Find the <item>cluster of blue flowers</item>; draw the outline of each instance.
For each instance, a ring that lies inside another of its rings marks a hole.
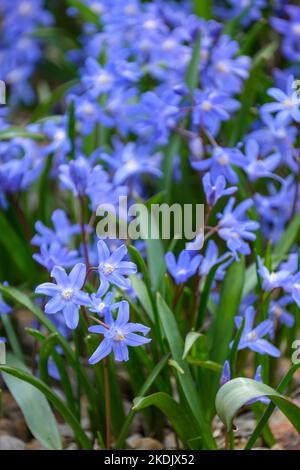
[[[0,7],[0,16],[3,18],[1,22],[0,45],[0,79],[4,81],[10,88],[10,103],[15,104],[21,101],[27,104],[34,102],[35,94],[31,82],[32,76],[35,70],[36,65],[41,58],[42,54],[41,46],[37,40],[32,35],[38,27],[51,25],[53,21],[52,15],[44,8],[44,0],[16,0],[13,2],[9,0],[2,0]]]
[[[71,195],[82,208],[88,206],[92,220],[98,205],[104,203],[116,204],[120,195],[127,195],[131,201],[151,194],[152,184],[162,178],[165,146],[174,135],[186,140],[191,169],[200,175],[199,185],[203,188],[207,211],[203,254],[184,249],[176,259],[170,251],[165,258],[167,269],[177,284],[185,284],[192,276],[199,276],[203,283],[213,266],[218,265],[213,288],[224,278],[227,268],[232,262],[250,254],[258,232],[264,241],[277,242],[288,224],[299,210],[299,158],[296,139],[300,118],[300,97],[295,88],[296,66],[292,63],[300,58],[300,7],[274,2],[271,21],[275,34],[282,38],[282,50],[287,63],[286,70],[274,70],[272,87],[267,90],[269,101],[256,109],[256,120],[241,140],[234,144],[223,138],[222,130],[241,107],[239,97],[251,68],[251,58],[241,53],[239,43],[223,32],[222,23],[212,20],[206,21],[194,15],[189,1],[178,4],[160,1],[84,0],[84,4],[90,8],[99,21],[84,24],[79,49],[69,51],[67,59],[78,67],[78,82],[67,92],[65,112],[27,127],[29,131],[43,133],[48,144],[41,146],[32,139],[19,137],[0,143],[0,203],[5,210],[16,194],[26,190],[38,179],[50,155],[53,160],[49,179],[59,182],[62,197]],[[88,220],[76,220],[60,208],[52,213],[53,229],[38,221],[32,243],[40,251],[33,258],[48,270],[57,283],[43,283],[35,291],[51,297],[44,308],[47,314],[62,313],[67,327],[73,329],[78,326],[80,310],[97,313],[98,324],[88,328],[91,332],[100,334],[105,338],[89,362],[94,363],[113,351],[117,360],[128,360],[127,346],[137,346],[150,341],[137,333],[147,334],[147,327],[129,322],[129,307],[126,301],[115,302],[115,292],[110,290],[112,285],[132,296],[128,277],[136,272],[136,266],[126,258],[127,248],[118,241],[97,241]],[[30,78],[41,55],[40,44],[29,34],[38,26],[51,24],[52,19],[40,0],[3,0],[0,7],[0,15],[4,18],[0,41],[0,77],[9,85],[11,100],[32,100]],[[264,336],[274,337],[274,329],[278,320],[290,327],[295,322],[288,306],[294,301],[300,307],[300,276],[296,251],[294,246],[289,259],[271,273],[259,259],[259,273],[264,291],[276,293],[269,306],[268,319],[255,326],[254,298],[244,299],[243,311],[237,319],[238,328],[243,314],[246,320],[239,347],[278,357],[280,353]],[[215,1],[216,16],[221,19],[240,16],[245,27],[261,18],[269,3],[264,0],[248,1],[229,0],[226,7]],[[186,81],[187,70],[200,37],[196,87],[191,91]],[[91,271],[97,268],[100,284],[97,293],[89,294],[85,287]],[[246,197],[242,202],[237,195],[241,174],[247,184]],[[73,107],[76,126],[74,141],[69,136],[70,111]],[[182,179],[181,169],[174,165],[173,177],[178,181]],[[67,11],[74,20],[80,13],[74,6]],[[0,122],[1,131],[9,125],[5,115]],[[91,147],[90,136],[96,140]]]

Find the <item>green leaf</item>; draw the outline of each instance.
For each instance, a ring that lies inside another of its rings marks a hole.
[[[263,415],[257,424],[257,425],[249,439],[245,447],[245,450],[251,450],[261,433],[263,433],[265,427],[271,415],[275,408],[275,403],[270,403],[266,409]],[[294,364],[289,370],[280,383],[276,391],[279,393],[283,393],[291,381],[294,375],[298,370],[300,368],[300,364]]]
[[[92,444],[74,415],[59,397],[45,384],[39,379],[33,376],[27,372],[18,368],[2,365],[0,365],[0,370],[6,375],[8,374],[20,380],[20,390],[23,391],[25,384],[30,384],[41,392],[53,405],[73,430],[77,440],[83,448],[88,450],[92,449]],[[40,421],[44,429],[46,421],[45,416],[42,416]],[[30,406],[33,408],[32,404],[36,402],[30,400]]]
[[[51,95],[41,102],[34,111],[31,117],[31,123],[41,119],[47,115],[47,120],[51,109],[57,102],[61,100],[72,87],[78,83],[78,80],[75,79],[64,83],[51,92]]]
[[[186,362],[182,360],[183,352],[183,341],[180,335],[174,315],[169,308],[160,294],[157,294],[157,305],[160,319],[174,360],[177,362],[184,372],[184,374],[178,374],[178,379],[187,403],[192,413],[199,425],[204,444],[209,448],[212,449],[216,448],[215,442],[212,435],[210,428],[204,417],[203,409],[202,411],[189,368]]]
[[[198,35],[195,41],[194,45],[191,59],[187,69],[185,80],[187,86],[190,92],[192,93],[197,84],[199,76],[199,70],[200,52],[201,42],[200,35]]]
[[[212,334],[211,359],[216,362],[223,364],[227,356],[229,348],[229,344],[232,338],[234,330],[234,317],[236,316],[242,295],[242,291],[244,283],[245,273],[245,265],[244,260],[242,257],[239,262],[233,262],[227,271],[221,290],[219,305],[217,311],[216,318],[213,327]]]
[[[7,140],[8,140],[19,137],[23,138],[27,138],[35,140],[42,140],[46,138],[43,134],[35,132],[31,132],[23,128],[14,127],[10,127],[10,128],[0,131],[0,141]]]
[[[168,362],[169,366],[170,366],[176,369],[180,374],[184,374],[184,371],[178,363],[178,362],[173,359],[170,359]]]
[[[214,265],[210,270],[205,281],[205,283],[203,289],[201,293],[200,302],[197,320],[196,327],[199,330],[202,326],[205,318],[205,314],[207,306],[211,291],[211,287],[215,277],[217,271],[220,266],[229,259],[229,257]]]
[[[229,431],[232,427],[232,421],[235,415],[240,408],[248,403],[252,400],[263,396],[267,396],[275,403],[291,422],[298,432],[300,432],[300,408],[287,398],[285,397],[269,386],[251,379],[245,378],[237,378],[228,382],[220,388],[216,397],[216,409],[219,417],[226,426]]]
[[[142,273],[144,282],[147,287],[148,290],[151,290],[151,282],[146,264],[144,260],[137,249],[133,246],[129,244],[128,249],[129,253],[132,260],[137,266],[138,268],[138,272]]]
[[[75,158],[75,143],[76,131],[75,126],[76,128],[75,112],[75,108],[74,101],[72,100],[69,105],[68,114],[68,136],[71,144],[71,148],[68,156],[69,156],[70,160]]]
[[[81,15],[83,20],[87,21],[87,22],[95,24],[99,27],[99,17],[94,11],[79,0],[66,0],[69,5],[77,9]]]
[[[148,315],[152,323],[155,321],[155,318],[152,304],[150,296],[145,284],[144,283],[138,276],[134,275],[129,279],[131,279],[131,283],[134,291],[137,296],[137,297],[145,311]]]
[[[210,370],[221,374],[223,367],[222,365],[212,361],[208,360],[200,360],[193,357],[187,357],[187,362],[191,364],[192,365],[198,366],[202,368]]]
[[[158,392],[144,398],[138,397],[134,399],[134,403],[133,410],[138,411],[146,408],[150,406],[154,406],[160,409],[167,417],[169,421],[170,421],[176,432],[185,446],[188,446],[188,441],[193,440],[197,437],[197,433],[195,433],[195,428],[192,424],[189,416],[184,410],[171,396],[167,394],[162,392]]]
[[[0,244],[6,249],[9,254],[11,259],[22,275],[30,279],[34,270],[34,264],[27,247],[26,243],[21,239],[19,235],[15,230],[12,224],[11,224],[3,211],[0,211]]]
[[[58,430],[56,421],[52,411],[44,395],[32,385],[29,383],[24,382],[13,376],[3,372],[3,379],[10,392],[19,405],[29,429],[34,437],[45,447],[52,450],[58,450],[62,449],[61,439]],[[19,368],[22,375],[22,371],[28,374],[29,372],[25,365],[15,357],[9,354],[7,356],[7,365]]]
[[[230,126],[233,131],[230,143],[233,146],[238,142],[245,133],[250,123],[249,120],[249,116],[251,116],[251,108],[255,103],[258,90],[258,86],[260,83],[259,76],[264,63],[274,56],[275,51],[278,47],[278,43],[272,42],[256,54],[252,62],[252,67],[248,78],[244,85],[244,89],[241,96],[241,107],[235,119]]]
[[[207,20],[211,19],[213,16],[213,4],[212,0],[193,0],[194,11],[196,15],[203,18]]]
[[[2,314],[1,317],[2,323],[4,327],[5,331],[11,347],[15,355],[20,361],[24,362],[24,358],[22,350],[17,336],[10,316],[9,314]]]
[[[182,359],[185,359],[187,355],[191,349],[193,345],[202,335],[202,334],[193,331],[188,333],[185,339],[184,351],[183,354]]]
[[[160,239],[159,229],[155,217],[151,217],[151,211],[147,210],[148,211],[141,211],[139,216],[141,232],[145,240],[148,264],[151,281],[154,290],[158,290],[165,272],[166,267],[165,266],[163,245]],[[151,225],[151,232],[152,238],[149,238],[150,227]],[[146,226],[148,229],[148,234],[146,231]]]

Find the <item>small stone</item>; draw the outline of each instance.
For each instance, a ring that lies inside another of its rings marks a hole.
[[[155,439],[147,437],[141,437],[140,435],[136,434],[127,439],[127,444],[131,449],[140,450],[161,450],[164,448],[163,444],[158,441]]]
[[[17,438],[7,435],[3,435],[1,436],[0,437],[0,451],[3,450],[25,450],[26,446],[24,442]]]

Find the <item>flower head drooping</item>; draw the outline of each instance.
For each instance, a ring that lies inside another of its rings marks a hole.
[[[147,327],[137,323],[129,323],[129,304],[125,301],[120,301],[119,308],[117,317],[115,321],[110,311],[105,316],[105,322],[107,327],[100,325],[91,326],[88,330],[92,333],[100,334],[105,337],[89,360],[89,364],[94,364],[100,361],[113,351],[115,356],[116,361],[127,361],[129,357],[128,354],[128,346],[136,347],[150,342],[151,338],[146,338],[140,335],[136,334],[137,332],[145,335],[151,330]]]
[[[86,278],[86,266],[82,263],[77,263],[68,275],[63,267],[55,266],[50,275],[56,279],[56,284],[47,282],[38,286],[35,291],[38,294],[43,294],[52,297],[45,306],[45,313],[52,314],[62,312],[66,323],[70,329],[74,329],[77,327],[79,320],[79,307],[89,305],[90,301],[89,295],[81,290]]]

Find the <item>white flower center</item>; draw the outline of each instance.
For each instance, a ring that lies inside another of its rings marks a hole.
[[[224,153],[222,153],[220,157],[218,159],[218,163],[225,166],[226,165],[228,164],[229,160],[228,156]]]
[[[112,265],[107,263],[105,263],[102,270],[104,275],[107,276],[112,273],[115,269],[116,268]]]
[[[54,139],[57,142],[62,142],[65,138],[65,132],[63,130],[59,130],[55,132]]]
[[[134,159],[129,160],[126,164],[126,166],[129,171],[133,171],[137,169],[138,167],[138,162]]]
[[[163,42],[162,47],[165,50],[169,50],[173,49],[176,45],[176,42],[172,39],[168,39]]]
[[[70,300],[72,297],[74,292],[72,288],[67,288],[62,290],[62,294],[61,294],[64,300]]]
[[[257,335],[255,331],[253,331],[249,332],[246,336],[246,338],[250,341],[255,341],[257,339]]]
[[[121,330],[120,329],[116,329],[115,334],[113,338],[114,340],[119,342],[124,340],[125,337],[124,336]]]
[[[156,27],[156,22],[153,20],[148,20],[146,21],[145,21],[143,25],[145,29],[152,30],[154,30]]]
[[[293,103],[292,100],[288,99],[287,99],[283,101],[283,105],[288,108],[292,108],[293,107]]]
[[[94,2],[90,5],[90,9],[95,13],[100,15],[101,14],[104,12],[104,8],[103,5],[100,4],[96,2]]]
[[[137,13],[137,9],[136,9],[135,5],[132,4],[130,5],[131,4],[127,5],[124,9],[124,13],[129,16],[134,15]]]
[[[22,2],[19,6],[19,8],[18,10],[21,15],[25,16],[29,14],[32,10],[33,8],[30,2],[24,1],[26,2]]]
[[[20,70],[19,69],[15,69],[11,71],[10,71],[7,75],[6,79],[8,83],[12,84],[18,82],[21,78],[22,75]]]
[[[292,26],[292,32],[297,35],[300,35],[300,24],[298,21],[296,24],[295,22]]]
[[[203,111],[210,111],[212,109],[212,105],[210,101],[206,100],[202,103],[201,107]]]
[[[300,283],[295,283],[294,286],[297,290],[300,290]]]
[[[277,306],[274,311],[274,314],[276,318],[278,318],[282,315],[283,311],[282,308],[281,308],[278,306]]]
[[[94,111],[94,109],[91,103],[84,103],[83,107],[83,111],[85,114],[92,115]]]
[[[270,279],[271,281],[275,281],[277,278],[277,274],[274,272],[273,271],[270,275]]]
[[[221,61],[217,63],[216,67],[217,71],[221,72],[222,73],[228,73],[229,69],[228,63],[225,61]]]
[[[98,306],[98,309],[100,312],[104,310],[105,306],[104,302],[100,302]]]
[[[104,71],[99,74],[97,78],[97,82],[99,85],[103,85],[110,84],[112,80],[112,78],[110,74]]]

